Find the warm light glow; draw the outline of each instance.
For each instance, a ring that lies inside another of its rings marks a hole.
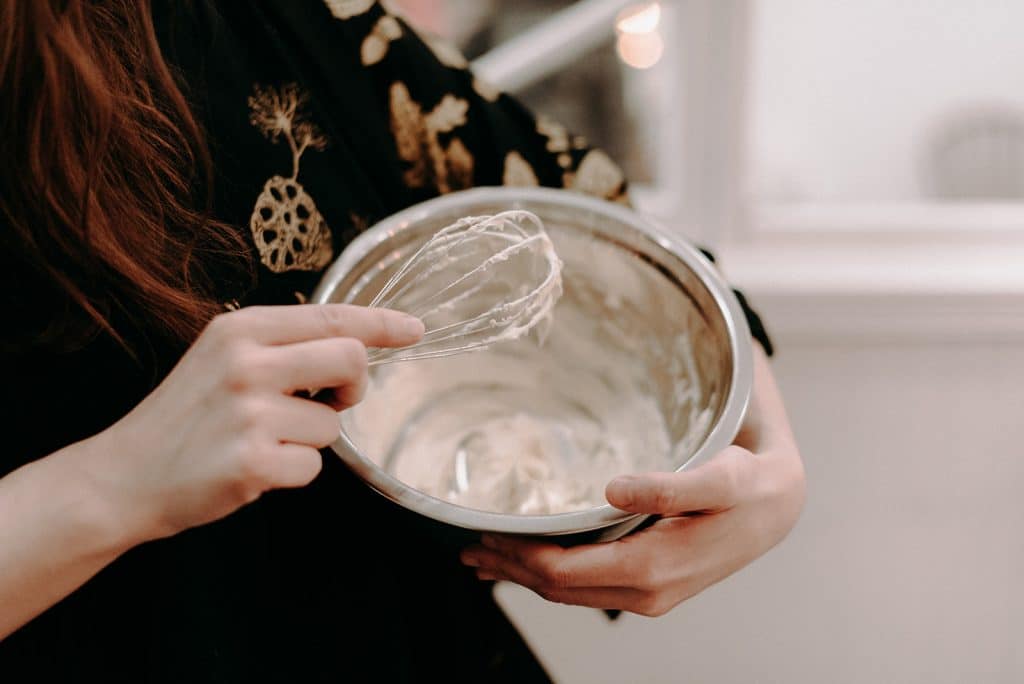
[[[616,49],[621,60],[629,66],[639,69],[646,69],[655,65],[660,59],[664,50],[664,44],[658,29],[661,16],[661,7],[659,2],[649,2],[636,4],[626,8],[618,15],[615,26],[618,34]]]
[[[626,64],[637,69],[646,69],[654,66],[661,58],[664,48],[663,40],[658,32],[650,32],[642,34],[634,34],[624,33],[618,36],[616,47],[620,59]]]
[[[639,35],[652,33],[657,30],[660,21],[661,13],[660,2],[651,2],[629,6],[620,12],[616,21],[616,30],[621,34]]]

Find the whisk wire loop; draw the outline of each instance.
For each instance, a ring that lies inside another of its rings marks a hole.
[[[486,347],[499,341],[519,337],[547,318],[561,293],[561,263],[540,219],[529,211],[511,210],[491,216],[465,217],[438,231],[391,275],[369,306],[397,309],[421,318],[426,328],[423,338],[415,345],[398,349],[372,348],[368,355],[371,365],[399,361],[441,357]]]

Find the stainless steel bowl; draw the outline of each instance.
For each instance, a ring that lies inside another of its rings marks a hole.
[[[563,272],[567,295],[575,307],[594,318],[601,317],[636,339],[669,341],[685,330],[693,336],[693,349],[711,421],[672,466],[681,471],[705,462],[731,443],[739,429],[749,401],[753,375],[752,347],[746,318],[732,291],[698,250],[630,209],[567,191],[537,188],[476,188],[423,202],[379,222],[354,240],[329,269],[314,294],[313,301],[367,304],[391,272],[435,232],[457,218],[519,208],[535,212],[544,222],[565,265]],[[370,457],[344,426],[332,449],[368,485],[397,504],[436,521],[469,530],[607,540],[621,536],[640,525],[645,517],[627,513],[605,504],[585,510],[547,515],[520,515],[496,513],[462,507],[428,495],[403,483]],[[681,441],[692,427],[676,408],[670,375],[671,347],[655,345],[647,360],[651,386],[662,408],[673,440]],[[627,278],[602,279],[601,266],[613,263],[628,268]],[[608,309],[606,302],[624,300],[626,305]],[[556,307],[555,326],[561,320]]]

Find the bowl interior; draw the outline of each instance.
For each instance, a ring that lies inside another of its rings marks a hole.
[[[322,300],[367,304],[400,265],[440,228],[467,214],[495,213],[510,208],[526,208],[541,217],[563,262],[564,294],[556,306],[550,331],[541,345],[535,335],[461,356],[380,366],[371,371],[371,387],[362,403],[342,416],[346,440],[368,461],[410,486],[470,508],[506,513],[485,498],[469,496],[453,499],[437,492],[443,488],[458,489],[447,465],[416,446],[464,432],[474,422],[493,420],[497,412],[536,414],[562,423],[597,419],[607,439],[628,438],[633,470],[673,470],[685,466],[698,452],[725,409],[734,367],[727,324],[709,289],[691,268],[657,239],[610,215],[552,202],[482,200],[473,205],[424,213],[385,235],[355,263]],[[620,460],[570,464],[578,472],[594,469],[591,485],[577,487],[575,502],[536,500],[536,492],[512,492],[523,500],[517,511],[543,515],[603,506],[603,483],[624,469]],[[401,383],[388,381],[401,372]],[[638,392],[623,392],[627,385]]]

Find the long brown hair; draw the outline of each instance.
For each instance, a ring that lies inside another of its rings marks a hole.
[[[208,264],[211,256],[241,258],[247,251],[238,233],[209,219],[199,193],[208,192],[213,172],[202,132],[160,51],[148,0],[6,0],[0,4],[0,222],[6,248],[24,271],[40,275],[64,310],[49,312],[44,330],[32,333],[37,341],[65,341],[103,330],[125,344],[113,321],[145,319],[145,326],[183,342],[191,340],[222,306],[213,299]]]

